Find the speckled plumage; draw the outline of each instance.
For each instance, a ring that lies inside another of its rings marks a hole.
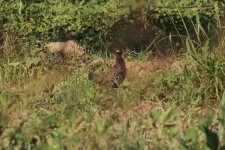
[[[97,83],[104,86],[109,87],[116,88],[123,82],[126,77],[126,66],[124,60],[122,56],[122,51],[117,50],[116,53],[116,60],[114,66],[113,74],[97,74],[92,72],[88,75],[90,80],[92,80]]]

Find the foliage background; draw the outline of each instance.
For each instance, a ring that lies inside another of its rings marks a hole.
[[[18,40],[24,40],[30,43],[34,42],[34,38],[43,42],[50,41],[60,41],[70,39],[77,40],[86,46],[90,49],[101,50],[107,50],[107,48],[134,47],[139,44],[149,44],[150,41],[146,41],[150,36],[155,34],[155,32],[170,34],[183,35],[187,36],[190,33],[195,34],[194,30],[198,30],[197,38],[206,37],[208,32],[212,31],[216,26],[216,22],[222,13],[220,7],[224,7],[222,1],[201,0],[193,1],[184,0],[180,1],[168,0],[143,0],[137,1],[133,0],[123,1],[97,1],[93,0],[87,1],[52,0],[38,1],[25,1],[21,0],[11,1],[6,1],[2,0],[0,9],[1,15],[1,39],[10,36],[16,36]],[[143,35],[143,30],[147,32],[148,34]],[[132,29],[137,31],[132,32]]]
[[[0,0],[0,149],[149,149],[224,149],[225,145],[225,113],[224,109],[225,105],[225,66],[224,55],[225,37],[224,0],[198,0],[81,0]],[[133,50],[125,53],[126,63],[132,66],[124,83],[117,90],[107,89],[99,86],[90,81],[86,77],[90,68],[90,59],[95,60],[103,58],[111,65],[107,60],[112,58],[108,54],[117,48],[124,49],[128,48]],[[75,40],[85,47],[88,53],[83,58],[73,58],[71,64],[59,64],[57,60],[47,61],[43,59],[44,53],[43,45],[51,41],[63,41],[71,39]],[[161,68],[154,68],[152,61],[156,59],[161,64],[160,53],[175,62],[181,62],[181,66],[176,70],[167,67]],[[80,59],[84,59],[84,67],[78,63]],[[168,52],[169,56],[164,54]]]

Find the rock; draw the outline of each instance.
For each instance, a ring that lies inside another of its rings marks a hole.
[[[44,48],[48,50],[48,51],[52,53],[57,52],[59,52],[65,54],[69,55],[67,54],[77,53],[79,55],[83,55],[84,53],[84,48],[77,43],[77,42],[70,40],[69,41],[63,42],[51,42],[45,45]]]

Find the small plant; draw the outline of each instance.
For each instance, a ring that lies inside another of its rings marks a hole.
[[[207,0],[202,1],[146,0],[130,0],[124,1],[102,0],[80,1],[57,0],[33,1],[0,1],[0,67],[0,149],[214,149],[224,149],[225,145],[225,113],[224,109],[225,103],[225,70],[224,57],[215,53],[216,49],[224,44],[223,23],[222,16],[224,16],[224,2]],[[102,87],[88,80],[88,74],[90,70],[90,65],[103,56],[106,63],[99,69],[104,69],[111,61],[110,49],[116,48],[123,51],[123,47],[136,50],[131,53],[124,53],[125,62],[127,66],[126,78],[122,84],[115,89]],[[87,53],[80,57],[74,57],[66,63],[59,63],[57,56],[48,57],[43,48],[44,43],[51,41],[66,41],[69,40],[77,40],[83,46],[87,47]],[[174,53],[172,56],[157,54],[158,46],[164,46],[165,40],[171,49],[161,48],[168,54]],[[178,49],[182,49],[179,53],[175,50],[174,46]],[[174,63],[175,59],[178,63],[178,67]],[[144,42],[139,40],[144,38]]]

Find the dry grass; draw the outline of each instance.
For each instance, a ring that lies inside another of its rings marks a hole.
[[[10,129],[16,128],[24,123],[21,128],[21,134],[28,139],[34,138],[38,141],[35,146],[40,147],[44,144],[51,147],[56,144],[53,136],[49,136],[49,133],[57,133],[61,135],[59,142],[66,141],[63,145],[71,147],[71,138],[80,137],[78,144],[73,148],[78,149],[84,145],[87,149],[90,146],[97,146],[97,148],[108,149],[110,145],[116,146],[131,145],[138,141],[149,148],[159,148],[163,145],[170,149],[177,147],[182,147],[182,143],[179,142],[179,138],[189,137],[188,132],[193,128],[197,135],[198,148],[202,148],[206,139],[203,133],[199,129],[199,118],[209,118],[208,116],[212,111],[204,105],[195,104],[191,105],[177,105],[176,94],[180,94],[180,90],[175,91],[173,85],[170,90],[167,84],[174,80],[175,75],[182,75],[184,66],[188,63],[191,70],[196,64],[186,60],[186,57],[174,59],[168,58],[154,57],[147,61],[135,60],[126,60],[127,72],[127,77],[124,83],[116,90],[107,89],[88,81],[87,74],[91,66],[96,65],[102,66],[104,69],[113,65],[114,59],[103,60],[101,59],[93,59],[93,61],[82,65],[77,65],[79,59],[75,59],[73,69],[64,64],[60,64],[52,70],[39,70],[33,79],[25,80],[12,85],[5,86],[5,90],[9,91],[15,95],[12,101],[5,108],[4,114],[8,117],[8,124]],[[26,128],[34,132],[34,136],[31,136],[26,133]],[[214,123],[211,127],[217,133]],[[176,137],[181,131],[184,137],[180,136]],[[216,114],[213,119],[216,120],[219,114]],[[9,131],[3,133],[7,137]],[[41,139],[46,137],[46,142]],[[166,75],[172,75],[171,79]],[[218,108],[219,112],[219,106],[213,106]],[[172,145],[167,143],[173,143]]]

